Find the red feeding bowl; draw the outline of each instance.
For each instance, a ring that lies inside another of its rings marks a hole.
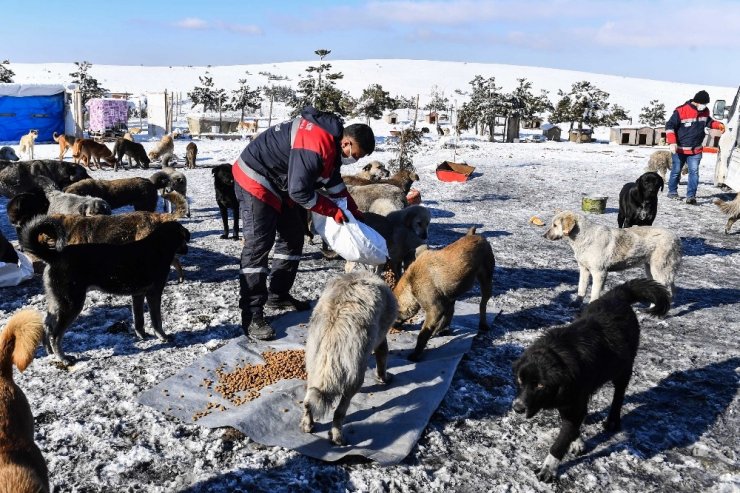
[[[407,201],[408,205],[417,205],[421,203],[421,195],[419,190],[413,188],[412,187],[407,195]]]
[[[463,182],[468,179],[475,169],[476,168],[465,164],[445,161],[437,166],[436,171],[436,175],[439,180],[446,182]]]

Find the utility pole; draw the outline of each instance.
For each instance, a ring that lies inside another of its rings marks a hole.
[[[416,127],[416,123],[418,119],[419,99],[419,94],[417,94],[415,108],[415,113],[413,126],[414,130]]]

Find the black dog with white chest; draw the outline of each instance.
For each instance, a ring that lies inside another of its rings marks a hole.
[[[144,339],[144,299],[147,301],[154,331],[160,339],[166,341],[167,337],[162,329],[161,298],[175,254],[186,254],[190,233],[176,221],[161,223],[146,238],[126,244],[106,244],[102,243],[66,245],[66,233],[60,221],[48,216],[39,216],[30,221],[22,230],[21,242],[24,248],[47,263],[43,278],[47,304],[44,344],[48,353],[56,355],[64,364],[69,365],[74,361],[63,353],[60,342],[63,334],[82,311],[88,289],[98,289],[107,293],[132,296],[135,334],[140,338]]]
[[[658,197],[658,193],[664,189],[664,180],[657,172],[647,172],[642,175],[634,182],[625,184],[620,192],[619,201],[618,224],[620,228],[627,228],[631,226],[652,226],[657,213]]]
[[[216,199],[220,212],[223,223],[224,233],[221,237],[223,240],[229,238],[228,214],[228,209],[231,209],[233,213],[233,239],[239,239],[239,203],[236,197],[234,186],[234,179],[231,165],[227,164],[222,164],[211,169],[214,177],[214,184]]]
[[[654,304],[647,312],[654,315],[664,315],[670,309],[670,297],[664,285],[652,280],[635,279],[618,286],[589,304],[582,314],[572,324],[552,329],[536,340],[512,366],[518,391],[513,404],[513,410],[531,418],[543,409],[557,409],[561,419],[560,431],[537,475],[541,481],[550,481],[554,478],[559,464],[566,452],[583,453],[583,443],[580,438],[580,427],[587,413],[587,407],[590,396],[608,381],[614,384],[614,395],[604,427],[607,431],[618,431],[621,426],[621,409],[639,344],[640,328],[638,320],[630,305],[636,302],[648,302]]]

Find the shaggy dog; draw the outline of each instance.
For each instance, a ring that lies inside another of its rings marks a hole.
[[[727,202],[720,199],[715,199],[714,204],[718,206],[724,214],[731,216],[728,219],[724,230],[725,234],[729,234],[732,226],[740,217],[740,194],[739,192],[732,201]]]
[[[113,180],[101,180],[87,179],[73,184],[66,188],[65,192],[102,198],[114,209],[128,205],[132,205],[136,211],[155,211],[158,199],[156,187],[149,179],[138,177]]]
[[[548,240],[558,240],[566,237],[574,252],[580,270],[578,292],[574,304],[580,304],[585,297],[590,275],[593,279],[591,302],[599,298],[609,271],[618,271],[644,264],[647,277],[662,283],[673,297],[673,286],[682,258],[681,242],[677,235],[668,229],[646,226],[639,226],[623,229],[609,227],[592,223],[582,215],[568,211],[557,214],[553,219],[551,225],[544,235]]]
[[[19,158],[12,147],[6,146],[2,146],[4,147],[0,147],[0,160],[9,161],[19,161]]]
[[[38,136],[38,131],[32,128],[29,133],[21,137],[19,144],[19,152],[22,154],[26,154],[27,158],[33,160],[34,158],[34,153],[35,141]]]
[[[558,465],[567,451],[580,454],[585,446],[580,438],[580,427],[586,415],[589,398],[608,381],[614,384],[614,393],[610,410],[603,427],[612,433],[621,429],[621,409],[639,344],[640,326],[631,305],[636,302],[648,302],[654,305],[648,312],[655,315],[664,315],[670,307],[670,296],[664,286],[652,280],[636,279],[618,286],[587,306],[583,313],[570,325],[550,330],[535,341],[513,365],[518,392],[513,404],[513,410],[531,418],[543,409],[557,409],[561,419],[560,431],[537,475],[541,481],[551,481],[555,476]]]
[[[90,178],[83,166],[67,162],[52,160],[37,160],[35,161],[25,161],[11,162],[0,170],[0,195],[10,198],[18,194],[38,188],[36,181],[37,177],[44,176],[50,179],[60,189],[80,180]]]
[[[41,314],[35,310],[23,310],[13,315],[0,335],[0,483],[2,491],[24,493],[49,492],[49,487],[47,466],[40,450],[34,442],[34,419],[28,400],[20,388],[14,382],[12,365],[16,366],[22,373],[33,360],[35,351],[43,335],[44,326]]]
[[[46,214],[50,204],[44,192],[40,188],[35,188],[30,191],[15,195],[7,204],[6,209],[7,215],[10,223],[16,228],[17,236],[20,237],[20,231],[23,225],[37,215]]]
[[[332,407],[334,411],[329,438],[336,445],[344,445],[342,434],[342,425],[351,400],[362,385],[370,356],[374,351],[376,362],[376,378],[380,383],[388,384],[392,376],[386,372],[388,349],[386,335],[397,315],[397,303],[390,289],[383,280],[368,272],[360,271],[353,273],[340,275],[329,282],[313,310],[308,326],[305,355],[307,375],[307,390],[303,401],[304,413],[300,424],[301,430],[307,433],[312,431],[315,418],[320,420]]]
[[[171,167],[166,166],[154,174],[150,177],[150,181],[155,185],[158,190],[162,190],[163,197],[166,192],[174,191],[177,192],[184,197],[187,197],[187,179],[184,174]],[[166,201],[162,206],[166,209],[168,205]],[[190,217],[189,207],[186,216]]]
[[[60,221],[47,216],[40,216],[32,220],[22,229],[21,242],[24,248],[47,263],[43,278],[47,304],[44,344],[49,355],[54,354],[65,364],[69,365],[74,361],[65,355],[61,347],[61,340],[64,333],[77,317],[84,306],[87,289],[97,289],[110,294],[133,296],[134,333],[140,338],[144,339],[144,299],[147,301],[154,331],[161,340],[166,341],[167,337],[162,329],[161,304],[162,293],[169,273],[169,267],[176,253],[185,254],[190,236],[189,231],[177,222],[168,222],[158,225],[151,234],[141,240],[121,245],[113,244],[93,244],[65,245],[66,233]]]
[[[194,169],[196,166],[196,162],[198,150],[197,146],[194,142],[190,142],[186,147],[186,165],[187,169]]]
[[[233,234],[232,238],[235,240],[239,239],[239,203],[236,197],[234,189],[234,181],[232,169],[232,165],[228,164],[222,164],[211,169],[214,177],[214,186],[216,199],[220,212],[223,223],[224,234],[220,238],[225,239],[229,237],[228,214],[228,209],[231,209],[233,214]]]
[[[490,244],[481,236],[475,234],[475,227],[471,227],[465,236],[440,250],[435,251],[423,250],[417,254],[416,259],[403,274],[393,292],[398,300],[399,308],[399,325],[413,317],[422,308],[425,313],[425,319],[414,350],[408,358],[413,361],[419,361],[424,348],[430,338],[448,328],[454,313],[455,300],[469,290],[477,279],[480,286],[481,298],[479,309],[479,330],[489,330],[486,318],[486,305],[492,294],[493,273],[495,266],[495,259]]]
[[[364,179],[356,177],[343,177],[345,184],[355,186],[369,185],[375,183],[384,183],[394,185],[404,191],[404,193],[408,193],[413,183],[419,180],[419,177],[417,173],[411,170],[400,170],[388,179],[381,179],[376,181]]]
[[[162,159],[163,156],[167,154],[174,155],[174,143],[173,138],[169,135],[164,135],[154,148],[148,153],[148,157],[153,161]]]
[[[620,228],[627,228],[634,225],[641,226],[652,226],[657,213],[658,197],[659,191],[663,190],[664,185],[664,181],[658,173],[654,172],[646,172],[635,181],[624,185],[620,192],[619,199],[619,203],[618,224]]]
[[[395,185],[384,183],[375,183],[371,184],[358,186],[352,186],[348,185],[347,189],[357,205],[360,211],[365,212],[369,211],[374,201],[381,199],[386,199],[390,201],[396,209],[401,209],[408,205],[405,193]]]
[[[98,197],[82,196],[57,190],[52,187],[43,187],[49,204],[47,211],[48,214],[71,214],[84,216],[107,215],[111,215],[111,208],[106,201]]]
[[[660,150],[652,153],[649,159],[647,167],[645,171],[648,172],[657,172],[665,182],[666,179],[666,174],[672,169],[672,155],[670,151]],[[681,175],[688,175],[688,167],[683,165]]]
[[[77,139],[73,145],[73,158],[82,163],[83,166],[92,169],[91,161],[94,161],[98,169],[101,169],[101,159],[115,169],[117,163],[111,151],[106,145],[97,142],[91,139]]]
[[[67,135],[65,134],[59,135],[55,132],[52,133],[53,140],[59,144],[59,160],[62,161],[67,151],[67,150],[72,148],[76,140],[77,140],[75,136]]]
[[[341,176],[346,185],[359,185],[376,182],[381,179],[387,178],[390,174],[384,164],[378,161],[372,161],[364,166],[360,172],[354,175],[347,175]]]
[[[143,145],[124,138],[118,138],[115,143],[112,153],[116,160],[114,167],[114,171],[117,171],[119,165],[123,166],[123,157],[126,156],[128,161],[128,167],[132,168],[132,158],[140,168],[149,169],[150,160]]]

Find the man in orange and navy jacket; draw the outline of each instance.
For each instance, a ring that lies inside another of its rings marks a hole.
[[[689,170],[686,198],[686,203],[696,205],[696,195],[699,179],[699,166],[702,156],[704,138],[709,129],[718,129],[724,132],[724,125],[720,122],[712,119],[707,106],[710,100],[708,93],[701,89],[691,100],[676,108],[666,124],[666,138],[672,157],[672,167],[669,179],[667,197],[679,200],[677,191],[681,169],[685,164]]]
[[[298,118],[270,127],[248,144],[232,167],[242,223],[244,241],[240,269],[240,301],[242,330],[249,339],[270,340],[275,336],[274,330],[264,318],[263,307],[308,310],[310,306],[308,302],[294,298],[289,292],[294,283],[303,248],[306,210],[332,217],[338,224],[347,221],[347,215],[331,200],[315,190],[322,187],[332,198],[346,197],[349,211],[361,221],[362,215],[347,190],[341,177],[340,165],[352,163],[374,151],[375,139],[371,128],[364,124],[354,124],[345,128],[337,115],[319,111],[312,107],[306,107]],[[268,269],[268,255],[274,244],[272,269]],[[270,277],[269,296],[267,286],[268,273]]]

